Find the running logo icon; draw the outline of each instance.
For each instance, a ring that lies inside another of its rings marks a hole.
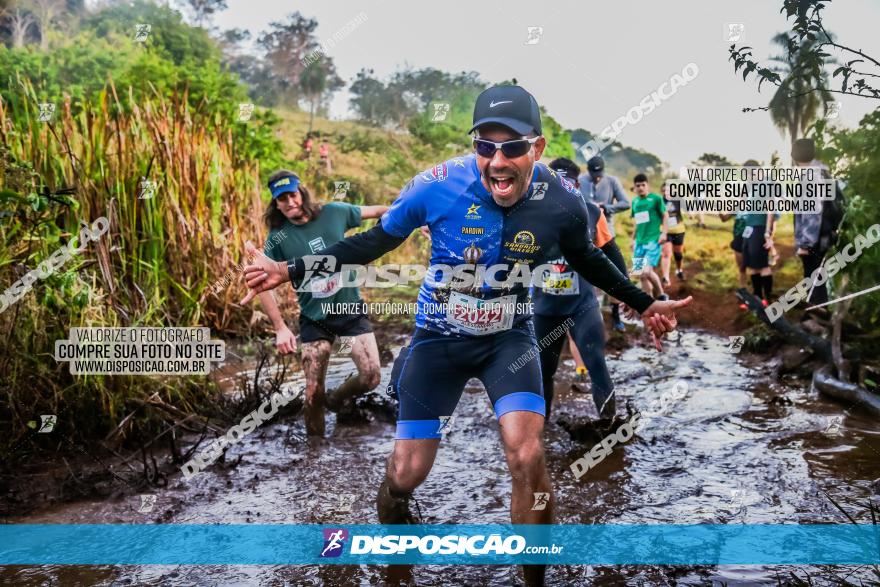
[[[539,43],[543,34],[543,27],[539,26],[529,26],[527,29],[528,38],[524,43],[524,45],[535,45]]]
[[[729,342],[728,351],[731,353],[738,354],[742,349],[745,340],[745,336],[729,336]]]
[[[28,421],[27,426],[32,429],[36,429],[38,433],[50,433],[53,431],[57,421],[57,415],[41,415],[40,418],[39,429],[36,421]]]
[[[441,122],[446,121],[448,115],[450,111],[451,106],[449,103],[441,102],[432,102],[431,104],[433,111],[431,119],[432,122]]]
[[[547,505],[549,502],[549,493],[543,492],[534,492],[534,503],[531,509],[533,511],[538,511],[545,510]]]
[[[151,24],[145,24],[136,24],[135,33],[133,40],[136,42],[145,42],[149,36],[151,32]]]
[[[152,512],[154,506],[157,498],[157,495],[145,494],[140,495],[141,503],[140,507],[137,511],[140,513],[148,513]]]
[[[336,201],[344,200],[350,187],[350,181],[334,181],[334,189],[333,200]]]
[[[47,122],[51,121],[54,115],[57,106],[53,103],[39,103],[39,111],[38,120],[41,122]]]
[[[254,103],[239,103],[239,109],[238,122],[246,122],[250,120],[252,115],[254,111]]]
[[[325,558],[338,557],[342,554],[345,541],[347,540],[349,535],[348,530],[344,529],[323,529],[324,541],[324,545],[320,557]]]

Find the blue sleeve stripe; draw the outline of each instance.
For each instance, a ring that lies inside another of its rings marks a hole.
[[[440,419],[433,419],[429,420],[401,420],[397,422],[395,440],[415,439],[440,439],[442,436],[439,431],[441,424]]]
[[[514,411],[527,411],[537,413],[545,417],[545,400],[542,395],[532,392],[515,392],[503,396],[495,402],[494,407],[496,418],[500,419],[504,414]]]

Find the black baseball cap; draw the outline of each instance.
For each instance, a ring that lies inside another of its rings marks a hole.
[[[597,155],[591,158],[587,163],[588,170],[591,176],[599,176],[603,175],[605,163],[602,157]]]
[[[542,128],[539,107],[534,97],[527,91],[519,86],[496,86],[483,91],[478,97],[475,104],[473,116],[473,126],[468,132],[474,132],[478,127],[488,124],[498,124],[509,128],[520,135],[527,135],[534,132],[537,136],[542,134]]]

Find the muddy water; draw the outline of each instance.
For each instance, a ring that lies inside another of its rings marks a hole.
[[[557,497],[557,523],[846,523],[824,494],[830,495],[860,521],[869,522],[862,504],[872,495],[871,480],[880,477],[880,432],[869,416],[823,399],[799,386],[771,383],[767,365],[748,366],[726,350],[726,340],[705,333],[687,332],[660,354],[646,347],[631,348],[608,360],[621,405],[628,399],[638,408],[654,407],[669,389],[686,389],[688,393],[655,414],[638,435],[577,481],[568,465],[592,446],[574,443],[556,420],[579,421],[596,415],[589,395],[570,392],[571,362],[561,367],[554,415],[546,430],[548,461]],[[328,439],[306,439],[301,419],[269,423],[229,450],[225,465],[216,465],[187,482],[175,478],[166,490],[157,490],[152,512],[140,513],[142,499],[134,494],[116,501],[79,502],[13,521],[39,523],[375,523],[374,497],[393,438],[393,424],[378,421],[356,426],[337,426],[333,416],[328,416]],[[475,380],[464,395],[430,477],[416,493],[422,515],[427,523],[507,523],[510,485],[490,404]],[[315,585],[384,584],[384,570],[376,567],[331,567],[243,566],[8,567],[0,570],[0,583],[30,585]],[[778,584],[777,577],[798,578],[820,584],[837,580],[870,582],[870,569],[863,567],[771,567],[749,566],[695,567],[618,567],[574,566],[550,568],[548,584],[646,585],[665,584]],[[518,584],[513,567],[416,567],[417,585],[481,584],[492,585]],[[327,387],[339,382],[354,369],[349,360],[333,359]],[[383,390],[391,364],[383,368]]]

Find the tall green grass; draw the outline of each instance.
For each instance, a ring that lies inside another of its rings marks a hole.
[[[129,398],[162,389],[167,399],[186,409],[207,401],[206,381],[114,376],[70,376],[66,363],[56,363],[52,355],[56,338],[66,338],[71,326],[208,326],[217,331],[245,333],[250,315],[235,304],[245,290],[239,279],[217,295],[210,288],[241,260],[246,239],[262,240],[259,164],[236,148],[234,124],[243,124],[190,106],[185,93],[139,100],[120,94],[111,82],[95,99],[72,108],[70,100],[58,105],[53,121],[40,122],[37,96],[27,79],[17,80],[28,100],[0,101],[0,136],[2,167],[0,199],[4,212],[0,222],[0,289],[4,290],[79,232],[80,224],[104,216],[111,220],[110,231],[50,277],[37,282],[29,294],[0,314],[0,422],[8,433],[2,442],[9,448],[28,432],[26,423],[40,413],[59,413],[59,428],[69,433],[98,434],[119,420]],[[139,199],[141,178],[157,182],[155,197]],[[73,188],[70,196],[55,193],[63,188]]]

